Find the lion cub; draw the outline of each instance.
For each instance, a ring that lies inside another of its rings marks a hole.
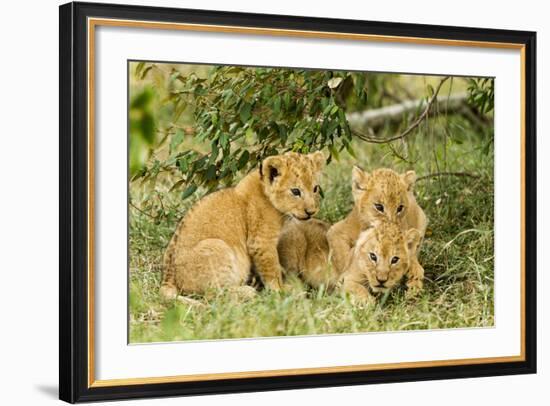
[[[285,224],[278,245],[279,258],[286,272],[297,274],[310,286],[318,289],[322,284],[331,290],[339,285],[342,292],[350,294],[361,301],[371,302],[374,298],[373,294],[389,290],[399,283],[409,270],[420,239],[420,234],[417,229],[412,228],[405,232],[395,223],[385,220],[376,220],[365,231],[361,232],[350,254],[349,264],[344,273],[339,275],[333,271],[327,238],[328,224],[318,219],[305,223],[292,222]]]
[[[427,224],[426,216],[415,200],[413,191],[416,175],[414,171],[409,171],[401,175],[390,169],[377,169],[370,174],[355,165],[352,171],[352,191],[355,204],[349,215],[343,220],[332,226],[327,235],[332,254],[332,261],[335,271],[339,274],[345,272],[350,262],[351,253],[360,233],[368,228],[377,219],[395,222],[405,231],[413,228],[419,231],[421,241],[424,236]],[[421,289],[423,285],[424,270],[414,254],[411,259],[407,285],[412,291]],[[417,252],[421,244],[417,244]]]
[[[277,248],[281,264],[287,274],[295,274],[301,277],[302,280],[314,288],[318,288],[323,285],[331,289],[335,281],[329,263],[329,247],[326,235],[329,228],[330,224],[317,219],[313,219],[307,222],[290,221],[285,224],[282,230]]]
[[[349,293],[361,301],[372,302],[374,298],[373,294],[386,292],[398,284],[409,271],[416,255],[417,246],[420,240],[420,234],[417,229],[412,228],[405,232],[396,223],[376,220],[373,227],[368,228],[360,234],[352,250],[349,265],[341,278],[342,291]]]
[[[323,154],[319,152],[306,155],[290,152],[282,155],[268,157],[261,164],[258,171],[251,172],[234,187],[218,191],[202,198],[187,213],[178,226],[165,252],[163,279],[160,294],[167,299],[175,298],[180,293],[203,293],[210,288],[234,288],[245,284],[254,268],[267,288],[279,290],[282,283],[282,272],[277,253],[277,243],[285,214],[300,220],[308,220],[318,211],[320,198],[318,180],[325,161]]]

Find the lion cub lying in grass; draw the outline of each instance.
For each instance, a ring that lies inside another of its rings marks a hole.
[[[427,225],[427,220],[424,213],[417,203],[413,192],[416,176],[415,171],[409,171],[401,175],[390,169],[377,169],[370,174],[355,165],[352,171],[352,191],[355,203],[353,209],[345,219],[333,225],[327,233],[327,238],[331,251],[333,268],[337,275],[343,274],[348,267],[353,249],[362,231],[366,230],[376,220],[386,220],[398,224],[403,232],[415,228],[419,233],[421,242],[424,237]],[[411,263],[407,275],[407,286],[412,293],[423,288],[424,268],[419,264],[416,254],[411,257]],[[417,246],[417,251],[419,250],[420,242]]]
[[[342,291],[352,294],[356,298],[365,302],[372,302],[374,298],[373,293],[382,293],[388,291],[399,283],[405,275],[409,274],[416,258],[417,246],[420,240],[420,234],[417,229],[412,228],[405,232],[395,223],[386,220],[382,221],[376,220],[373,226],[360,233],[359,237],[352,250],[349,265],[341,277]]]
[[[361,232],[350,253],[349,263],[343,274],[337,274],[331,265],[330,252],[327,238],[328,224],[318,220],[313,220],[307,223],[290,222],[284,227],[278,246],[278,250],[281,262],[287,273],[297,274],[310,286],[317,288],[324,284],[330,290],[339,285],[342,292],[348,293],[360,301],[371,302],[374,298],[373,294],[387,291],[397,285],[410,270],[420,238],[420,233],[414,228],[403,232],[398,224],[385,220],[376,220],[366,230]]]
[[[319,210],[320,190],[317,182],[326,161],[321,151],[307,155],[291,153],[265,158],[258,171],[252,172],[242,179],[235,187],[221,190],[204,197],[189,210],[178,226],[165,252],[163,279],[160,294],[167,299],[176,298],[179,293],[202,293],[211,288],[233,288],[243,286],[249,278],[253,266],[267,288],[279,290],[282,283],[282,271],[277,252],[277,244],[285,216],[291,216],[299,220],[308,220]]]

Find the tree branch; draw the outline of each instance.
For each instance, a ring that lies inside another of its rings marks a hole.
[[[439,83],[432,96],[428,101],[423,111],[413,123],[402,133],[396,136],[385,139],[379,139],[370,137],[358,129],[352,129],[352,133],[362,140],[367,142],[380,144],[387,143],[404,138],[420,125],[428,115],[435,101],[438,100],[438,94],[444,82],[450,78],[445,76]],[[389,116],[396,116],[400,117],[403,113],[412,108],[416,108],[420,101],[408,101],[398,105],[390,106],[379,109],[376,112],[371,110],[366,112],[360,113],[360,120],[367,123],[375,118],[382,117],[383,121]],[[453,104],[461,105],[465,99],[465,95],[460,95],[453,102]],[[356,122],[359,120],[351,113],[348,117],[348,122]]]
[[[152,219],[156,220],[156,217],[152,215],[151,214],[146,212],[134,204],[133,202],[129,201],[129,205],[133,208],[138,211],[144,215],[145,215],[151,218]]]

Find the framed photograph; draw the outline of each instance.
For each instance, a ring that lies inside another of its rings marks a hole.
[[[69,2],[60,7],[60,396],[66,402],[256,391],[532,373],[536,372],[536,267],[535,32],[531,32]]]

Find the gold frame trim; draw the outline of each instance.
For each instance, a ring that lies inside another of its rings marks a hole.
[[[384,370],[400,368],[415,368],[515,362],[526,361],[525,293],[525,137],[526,133],[525,110],[526,97],[525,92],[525,57],[526,48],[524,44],[410,37],[298,30],[199,24],[171,23],[131,20],[88,18],[88,25],[88,203],[88,367],[88,388],[198,381],[208,381],[222,379],[239,379],[261,377],[270,377]],[[346,40],[443,46],[452,46],[520,50],[521,108],[520,117],[521,165],[521,249],[520,292],[520,332],[521,344],[520,355],[512,356],[392,363],[306,368],[182,375],[154,377],[95,380],[95,349],[94,328],[95,324],[94,311],[95,302],[94,253],[94,202],[95,180],[94,172],[95,152],[94,148],[95,142],[95,26],[125,27],[204,32],[210,32],[255,35]]]

